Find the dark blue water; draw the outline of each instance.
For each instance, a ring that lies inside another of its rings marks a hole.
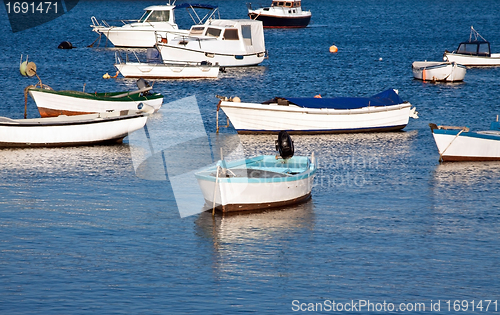
[[[258,102],[277,96],[369,96],[393,87],[420,112],[420,119],[411,121],[402,133],[294,136],[297,154],[315,153],[320,163],[312,200],[302,205],[270,212],[212,219],[210,212],[180,219],[169,182],[142,180],[135,175],[128,144],[118,146],[50,149],[0,150],[0,310],[1,314],[231,314],[238,313],[279,314],[319,304],[342,303],[393,303],[396,308],[402,303],[425,303],[425,309],[412,313],[431,313],[430,305],[439,301],[443,315],[458,300],[460,313],[471,313],[472,303],[484,302],[482,312],[486,313],[486,300],[493,300],[487,312],[500,311],[499,300],[500,224],[500,162],[438,164],[438,154],[427,123],[464,125],[484,130],[500,111],[500,68],[469,68],[463,84],[433,84],[412,80],[411,63],[417,60],[441,60],[444,49],[454,50],[460,41],[468,39],[471,24],[491,43],[493,52],[500,52],[500,7],[495,1],[316,1],[303,2],[303,6],[313,12],[312,24],[307,29],[264,31],[269,57],[261,66],[244,69],[230,69],[217,80],[155,82],[154,89],[166,96],[165,104],[189,96],[196,96],[207,132],[215,132],[216,93]],[[150,1],[81,1],[70,13],[39,27],[13,34],[3,9],[0,24],[0,89],[3,95],[0,116],[22,118],[24,109],[23,88],[38,81],[21,77],[17,71],[21,53],[36,63],[42,82],[58,89],[108,91],[135,88],[134,80],[101,78],[106,71],[113,75],[114,49],[85,47],[96,39],[89,26],[92,14],[99,19],[138,18]],[[241,136],[246,152],[273,154],[274,136]],[[246,1],[217,1],[223,18],[245,18]],[[58,43],[69,39],[78,49],[57,50]],[[29,99],[28,116],[37,117],[36,105]],[[327,51],[333,42],[340,49],[336,55]],[[235,133],[231,127],[222,133]],[[366,305],[359,313],[368,313]]]

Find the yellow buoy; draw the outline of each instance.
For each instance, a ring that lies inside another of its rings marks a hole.
[[[107,73],[106,72],[103,76],[104,79],[109,79],[111,76]]]
[[[331,53],[335,53],[338,52],[338,47],[334,45],[330,46],[329,50]]]

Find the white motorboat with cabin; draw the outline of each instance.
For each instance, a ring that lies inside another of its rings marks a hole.
[[[91,18],[92,24],[91,26],[93,31],[99,34],[99,39],[104,34],[110,42],[116,47],[132,47],[141,48],[154,47],[159,36],[165,41],[167,41],[178,35],[188,34],[188,30],[180,30],[175,20],[175,10],[182,8],[191,9],[194,13],[190,15],[195,23],[202,24],[204,20],[210,18],[217,11],[217,7],[209,5],[184,3],[179,5],[169,3],[165,5],[159,5],[149,6],[145,8],[145,12],[139,20],[119,20],[123,24],[118,26],[111,25],[103,19],[100,23],[93,15]],[[207,14],[202,17],[196,13],[195,9],[206,9],[211,10],[211,14]]]
[[[415,79],[426,81],[434,81],[432,82],[441,81],[450,82],[463,81],[466,73],[466,67],[462,65],[455,62],[447,62],[425,61],[416,61],[412,63],[413,75]]]
[[[247,20],[240,19],[236,20],[216,19],[206,21],[204,25],[196,25],[192,26],[187,36],[178,36],[166,43],[160,41],[156,44],[161,53],[163,60],[172,60],[186,62],[200,62],[207,61],[213,64],[217,63],[222,67],[249,66],[260,64],[266,56],[263,27],[261,21]]]
[[[265,7],[257,9],[252,9],[251,4],[249,4],[248,15],[252,20],[258,20],[263,22],[263,28],[304,28],[309,24],[311,17],[311,12],[302,10],[301,4],[301,0],[273,0],[271,6],[272,7]]]
[[[468,41],[460,43],[458,49],[452,52],[445,51],[443,58],[445,61],[454,62],[467,66],[500,66],[500,53],[491,53],[490,47],[490,43],[486,40],[471,26],[471,33]]]
[[[390,89],[370,97],[302,98],[277,98],[261,103],[247,103],[235,98],[230,99],[222,98],[217,107],[217,111],[222,109],[231,122],[238,133],[243,134],[268,133],[277,133],[281,130],[285,130],[292,134],[311,134],[394,131],[403,129],[408,123],[410,117],[418,118],[415,108],[411,108],[411,104],[401,99],[396,90]]]

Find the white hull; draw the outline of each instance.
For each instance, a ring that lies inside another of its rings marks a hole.
[[[462,132],[457,136],[460,131],[457,130],[455,133],[445,134],[434,130],[433,135],[435,141],[442,161],[475,161],[496,160],[500,160],[500,132],[496,131],[468,132]]]
[[[491,57],[481,56],[477,56],[461,54],[453,53],[445,53],[444,57],[443,59],[450,62],[455,62],[462,65],[467,66],[500,66],[500,54],[491,54]]]
[[[465,66],[458,64],[454,62],[423,62],[415,61],[412,65],[412,67],[414,78],[425,81],[444,81],[448,82],[463,81],[466,73],[466,69]]]
[[[380,107],[368,107],[342,110],[336,109],[327,109],[305,108],[292,105],[286,106],[271,104],[240,103],[221,101],[220,107],[229,118],[235,129],[240,133],[274,133],[285,130],[291,133],[326,133],[349,132],[394,130],[402,129],[407,125],[412,112],[410,103]]]
[[[159,47],[163,60],[173,60],[181,62],[197,62],[208,61],[213,64],[217,64],[222,67],[228,67],[251,66],[260,64],[265,59],[265,52],[258,53],[246,54],[245,52],[237,50],[233,51],[222,51],[217,48],[207,48],[206,50],[194,49],[179,45],[159,44]]]
[[[126,25],[122,27],[98,27],[94,28],[95,32],[105,35],[110,42],[116,47],[148,48],[154,47],[158,38],[165,38],[169,41],[179,35],[188,35],[188,30],[178,30],[170,27],[168,30],[164,30],[153,27],[141,26],[137,27]]]
[[[262,156],[246,160],[244,161],[263,159],[267,165],[275,165],[261,168],[257,168],[249,167],[248,171],[259,173],[263,171],[268,170],[274,173],[268,177],[247,177],[240,175],[229,177],[221,176],[216,178],[214,174],[216,169],[213,167],[207,170],[200,172],[196,176],[204,197],[209,206],[215,203],[224,212],[262,209],[283,206],[307,200],[310,196],[313,185],[314,177],[316,170],[316,165],[310,162],[304,166],[304,161],[309,159],[305,157],[293,157],[285,162],[282,160],[276,160],[274,156]],[[247,169],[238,167],[228,168],[229,173],[241,171],[247,172]],[[291,169],[300,173],[292,175],[278,176],[282,172],[289,171]],[[297,160],[302,163],[298,169],[294,167]]]
[[[136,101],[132,100],[126,101],[98,100],[82,98],[59,94],[41,92],[34,90],[30,90],[29,93],[33,98],[43,118],[44,112],[51,113],[55,112],[62,113],[69,115],[76,114],[95,113],[111,111],[132,110],[138,110],[141,104],[152,107],[156,111],[160,108],[163,102],[163,98],[159,98],[142,101]]]
[[[103,113],[99,114],[93,114],[73,116],[64,116],[44,118],[28,119],[21,119],[15,120],[3,117],[0,118],[0,147],[16,147],[65,146],[86,145],[120,141],[130,133],[143,127],[148,119],[147,114],[129,114],[120,116],[120,113]]]
[[[207,78],[217,78],[219,73],[219,66],[183,63],[175,64],[136,63],[129,63],[118,63],[114,65],[123,76],[127,78],[172,79],[184,79]]]

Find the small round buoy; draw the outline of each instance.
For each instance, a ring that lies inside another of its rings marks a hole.
[[[329,51],[332,53],[337,53],[338,51],[338,47],[334,45],[332,45],[331,47],[330,45]]]
[[[19,68],[21,75],[26,77],[27,76],[26,71],[27,66],[28,62],[26,61],[22,62],[20,65],[20,70]]]
[[[59,44],[58,49],[68,49],[77,48],[75,47],[68,41],[64,41]]]
[[[232,102],[235,102],[240,103],[241,101],[242,100],[238,97],[236,96],[232,98]]]
[[[381,57],[380,56],[379,61],[382,61],[384,59]]]
[[[315,95],[314,98],[321,98],[323,97],[319,94],[317,95]]]
[[[109,79],[111,76],[107,73],[106,73],[103,75],[103,79]]]

